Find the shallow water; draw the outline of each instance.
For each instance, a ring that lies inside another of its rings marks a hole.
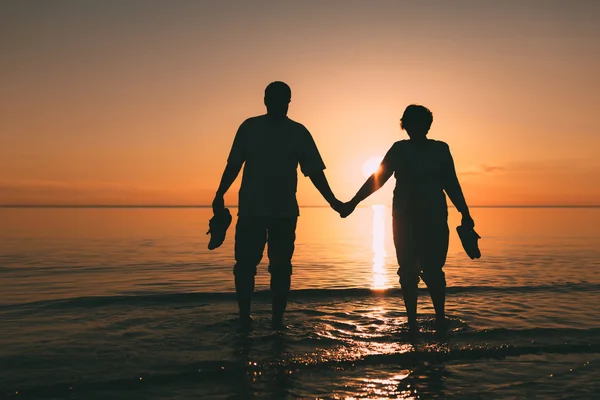
[[[424,288],[419,303],[421,335],[409,336],[397,280],[389,209],[380,206],[359,209],[345,221],[326,208],[302,208],[298,228],[291,299],[283,332],[270,330],[267,261],[260,266],[254,308],[255,321],[249,333],[238,329],[232,279],[232,228],[224,246],[209,253],[205,233],[210,209],[0,209],[0,367],[0,394],[11,397],[130,398],[474,398],[593,398],[600,388],[600,257],[600,209],[473,209],[484,258],[475,261],[467,259],[453,230],[447,264],[449,333],[440,337],[433,332],[432,307]],[[450,226],[457,226],[459,216],[451,209]]]

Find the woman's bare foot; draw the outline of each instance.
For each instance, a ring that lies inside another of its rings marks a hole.
[[[253,318],[251,315],[241,315],[239,319],[242,329],[247,329],[251,326],[254,319]]]
[[[441,318],[436,318],[435,326],[437,334],[438,333],[444,333],[448,330],[449,326],[449,321],[444,317],[439,317]]]

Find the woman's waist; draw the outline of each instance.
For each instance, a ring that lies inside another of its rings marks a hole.
[[[446,197],[443,191],[439,190],[440,191],[420,192],[394,192],[393,205],[393,209],[395,212],[400,211],[405,212],[431,214],[440,214],[440,216],[447,216],[447,204]]]

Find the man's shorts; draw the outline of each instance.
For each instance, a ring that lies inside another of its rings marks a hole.
[[[265,246],[268,242],[269,271],[271,274],[292,275],[292,259],[294,251],[295,233],[297,222],[297,217],[291,218],[247,217],[241,216],[237,221],[235,237],[235,258],[234,275],[256,275],[258,265],[262,259]]]

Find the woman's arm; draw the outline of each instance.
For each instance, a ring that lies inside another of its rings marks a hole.
[[[382,170],[381,166],[379,171],[372,174],[366,181],[353,198],[350,202],[357,205],[379,189],[384,186],[384,185],[391,176],[393,172],[383,169]]]
[[[462,214],[462,226],[474,227],[474,222],[470,215],[470,212],[457,176],[453,159],[449,147],[447,147],[447,160],[444,171],[445,175],[444,189],[457,210]]]
[[[359,203],[381,188],[389,179],[393,173],[393,169],[391,166],[392,149],[390,149],[381,163],[378,170],[369,177],[356,194],[350,201],[344,204],[340,212],[340,216],[344,218],[351,214]]]

